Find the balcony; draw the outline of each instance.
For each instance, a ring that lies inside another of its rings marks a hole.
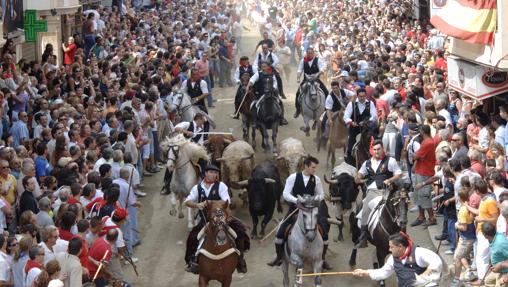
[[[508,1],[502,0],[497,0],[497,30],[494,39],[494,44],[492,47],[475,44],[471,44],[461,40],[453,38],[451,38],[450,49],[450,53],[466,60],[486,66],[497,66],[498,70],[508,71]]]
[[[79,8],[81,5],[79,0],[24,0],[24,6],[26,10],[39,10],[37,11],[51,10],[55,9],[58,13],[62,13],[58,10],[73,10]]]

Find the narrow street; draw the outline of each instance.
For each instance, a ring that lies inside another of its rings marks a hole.
[[[140,231],[142,243],[135,251],[135,256],[139,258],[138,269],[140,275],[136,278],[130,266],[125,265],[124,269],[135,286],[170,286],[174,287],[187,286],[197,286],[198,277],[184,271],[184,259],[185,243],[188,232],[186,219],[178,219],[169,215],[169,197],[158,194],[162,185],[164,170],[154,176],[145,180],[144,185],[148,196],[142,200],[144,205],[139,215]],[[282,273],[280,269],[268,267],[265,263],[272,259],[274,255],[273,237],[262,243],[252,240],[250,253],[245,254],[249,272],[244,275],[234,274],[232,286],[261,287],[282,286]],[[322,178],[325,173],[329,175],[331,168],[325,165],[326,155],[323,150],[318,154],[313,140],[314,132],[308,138],[299,129],[303,122],[301,118],[294,120],[292,116],[294,112],[294,98],[297,87],[296,80],[296,67],[293,67],[291,79],[284,81],[286,94],[289,98],[284,101],[286,111],[285,115],[289,122],[289,126],[284,126],[279,129],[279,142],[288,137],[296,137],[303,141],[307,152],[319,158],[321,162],[317,175]],[[233,112],[233,101],[236,88],[213,89],[214,97],[218,99],[216,108],[210,110],[212,116],[217,122],[217,131],[232,131],[236,138],[241,138],[241,122],[231,119],[229,115]],[[327,260],[334,267],[333,271],[351,271],[347,262],[353,245],[348,234],[349,226],[345,226],[345,242],[336,242],[331,239],[337,238],[337,226],[332,226],[330,237],[330,245]],[[367,279],[360,279],[349,276],[330,276],[323,278],[323,286],[376,286]],[[251,56],[259,38],[258,28],[245,24],[251,31],[246,33],[243,38],[242,54]],[[410,230],[411,235],[419,246],[433,249],[427,230],[422,227],[418,227]],[[358,268],[371,268],[374,252],[373,246],[358,252]],[[248,226],[252,225],[247,209],[242,207],[236,191],[233,198],[237,207],[234,211],[235,216],[241,219]],[[256,163],[270,156],[258,148],[256,155]],[[303,286],[313,286],[313,279],[306,279]],[[387,282],[387,286],[396,286],[393,278]],[[276,224],[272,221],[267,230],[271,230]],[[280,219],[284,215],[275,213],[274,217]],[[325,192],[329,191],[328,186],[324,184]],[[210,286],[220,286],[215,281]],[[342,152],[339,152],[338,159],[342,159]],[[410,214],[410,222],[415,214]]]

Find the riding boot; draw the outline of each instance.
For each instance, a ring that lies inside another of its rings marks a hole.
[[[285,119],[284,114],[284,106],[282,102],[283,101],[278,102],[280,103],[281,109],[281,114],[280,123],[281,127],[283,125],[288,125],[288,121]]]
[[[366,225],[362,225],[361,228],[361,233],[359,238],[359,242],[353,247],[357,249],[360,248],[367,248],[368,246],[367,240],[368,238],[368,226]]]
[[[300,101],[299,97],[300,97],[299,93],[297,93],[295,101],[295,106],[296,110],[293,116],[295,119],[299,116],[301,112]]]
[[[329,265],[325,258],[327,252],[328,246],[326,243],[323,247],[322,258],[323,262],[322,265],[322,269],[325,270],[332,270],[333,268],[333,267]]]
[[[192,256],[188,266],[185,269],[185,271],[195,274],[199,274],[197,258],[197,256]]]
[[[246,262],[244,258],[244,254],[242,253],[238,259],[237,268],[237,272],[240,273],[247,273],[247,266]]]
[[[271,262],[267,263],[267,265],[272,267],[276,266],[280,266],[282,263],[283,258],[284,254],[284,243],[277,243],[275,244],[276,254],[276,258]]]

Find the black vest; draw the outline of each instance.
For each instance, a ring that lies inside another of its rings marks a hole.
[[[273,63],[273,59],[272,54],[270,51],[267,57],[266,61],[270,67]],[[258,56],[258,69],[260,69],[260,65],[259,64],[262,60],[262,53],[259,53]]]
[[[318,58],[316,57],[313,58],[311,66],[310,64],[309,66],[309,62],[305,62],[304,60],[304,74],[306,74],[310,75],[315,74],[319,72],[318,62]]]
[[[206,134],[198,134],[200,135],[195,135],[191,140],[196,143],[198,143],[201,137],[203,136],[203,140],[207,140],[208,139],[208,135]],[[209,132],[209,122],[207,121],[205,121],[202,132],[207,133],[205,132]],[[187,130],[187,131],[194,132],[194,121],[191,121],[188,129]],[[187,138],[191,138],[185,135],[183,135]]]
[[[370,116],[370,103],[369,101],[365,101],[365,108],[363,112],[364,113],[360,113],[358,105],[358,102],[354,102],[354,110],[353,121],[357,123],[361,123],[360,122],[369,120]]]
[[[389,156],[385,156],[381,161],[376,171],[373,170],[371,164],[371,159],[367,160],[366,164],[366,168],[368,173],[366,177],[367,177],[367,181],[366,185],[368,186],[373,182],[375,182],[378,189],[382,189],[384,184],[383,185],[384,180],[388,179],[392,177],[393,177],[393,172],[389,171],[388,168]]]
[[[331,96],[333,101],[332,112],[336,112],[341,110],[343,106],[344,100],[347,100],[345,92],[344,93],[343,89],[340,89],[340,97],[341,97],[343,101],[341,101],[333,92],[329,94]]]
[[[187,82],[187,91],[191,98],[195,98],[201,96],[202,94],[201,86],[200,85],[202,80],[197,81],[193,86],[192,83],[191,79],[188,79]],[[196,105],[205,106],[205,102],[204,99],[202,99],[195,103]]]
[[[411,255],[407,258],[405,263],[403,264],[401,260],[397,258],[393,257],[394,263],[394,268],[397,278],[398,283],[397,284],[398,287],[403,287],[412,286],[416,280],[416,274],[419,275],[423,273],[426,269],[417,265],[415,258],[415,252],[416,246],[411,251]]]
[[[257,82],[256,81],[256,86],[255,93],[256,93],[258,97],[264,94],[268,91],[271,91],[273,86],[273,74],[263,73],[265,72],[259,72],[259,78]]]
[[[300,195],[301,196],[307,195],[314,196],[315,192],[316,182],[314,175],[310,175],[309,181],[308,182],[306,187],[305,185],[302,172],[297,172],[294,184],[292,191],[292,195],[296,197],[296,196]]]
[[[251,65],[250,65],[246,67],[244,67],[240,66],[239,68],[239,72],[240,78],[243,74],[247,73],[251,78],[254,74],[254,73],[253,69]]]
[[[213,185],[208,196],[206,196],[205,190],[201,185],[201,183],[200,182],[197,186],[198,194],[198,203],[203,202],[207,200],[221,200],[221,198],[219,194],[219,190],[220,182],[216,181]]]

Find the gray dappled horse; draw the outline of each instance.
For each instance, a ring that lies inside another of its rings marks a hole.
[[[320,87],[320,85],[316,77],[312,76],[305,76],[307,80],[302,86],[301,89],[300,103],[302,110],[302,114],[304,121],[304,126],[300,129],[305,132],[306,136],[310,136],[310,127],[309,123],[312,119],[314,122],[312,126],[313,131],[315,129],[320,117],[324,113],[325,100],[326,96],[324,92]]]
[[[198,107],[192,104],[190,97],[186,94],[179,91],[173,95],[173,106],[177,114],[179,120],[176,122],[190,122],[194,120],[194,116],[198,113],[203,114],[210,124],[211,128],[215,128],[215,123],[211,117],[204,111]]]
[[[298,196],[298,201],[303,203],[297,205],[299,212],[295,223],[287,240],[285,251],[285,256],[282,267],[283,273],[283,287],[289,287],[289,266],[293,265],[299,270],[304,268],[304,262],[311,262],[313,273],[321,273],[323,260],[322,261],[323,241],[318,229],[318,217],[320,202],[307,195],[303,197]],[[314,282],[316,287],[321,287],[321,277],[316,275]],[[303,277],[296,277],[294,286],[301,286]]]

